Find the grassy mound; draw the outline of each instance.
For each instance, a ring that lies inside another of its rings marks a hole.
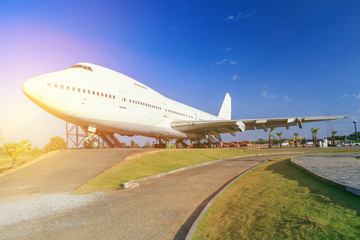
[[[258,153],[257,151],[246,151],[238,149],[193,149],[189,150],[176,150],[164,151],[142,155],[138,158],[130,160],[125,160],[120,162],[111,168],[96,177],[76,191],[78,193],[84,193],[102,190],[111,190],[119,188],[125,182],[142,178],[170,171],[197,164],[236,156],[250,155]]]
[[[293,166],[288,159],[278,159],[265,164],[243,177],[230,186],[212,205],[198,226],[194,239],[360,239],[360,197],[343,192],[327,184],[321,182]]]

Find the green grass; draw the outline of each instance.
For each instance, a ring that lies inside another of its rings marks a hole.
[[[12,166],[12,159],[2,153],[0,153],[0,173],[11,168]],[[42,155],[42,153],[38,153],[40,154],[25,154],[18,159],[17,162],[17,167],[29,162],[32,161],[38,157]]]
[[[360,197],[342,191],[318,180],[293,166],[288,159],[278,159],[265,164],[259,167],[235,182],[215,201],[199,224],[197,231],[193,239],[360,239]]]
[[[136,159],[129,161],[122,161],[96,177],[76,191],[78,193],[84,193],[102,190],[110,190],[117,189],[125,182],[142,178],[162,173],[197,164],[230,157],[255,154],[260,153],[257,151],[247,151],[236,149],[193,149],[189,150],[174,150],[157,152],[143,155]]]

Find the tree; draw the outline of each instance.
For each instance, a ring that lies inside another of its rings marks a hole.
[[[62,149],[67,147],[67,145],[63,138],[56,136],[57,137],[50,138],[50,141],[44,148],[45,151],[48,152]]]
[[[272,132],[276,129],[274,128],[270,128],[269,135],[269,148],[272,148],[271,139],[271,137],[274,136],[270,133]]]
[[[317,136],[316,136],[319,130],[319,128],[314,129],[313,127],[311,130],[313,138],[313,143],[316,148],[317,144]]]
[[[146,141],[144,147],[145,148],[150,148],[151,146],[150,142],[148,141]]]
[[[136,146],[135,142],[132,140],[131,141],[130,146],[131,148],[135,148]]]
[[[37,155],[42,153],[42,150],[36,147],[32,147],[34,148],[31,148],[30,153],[32,155]]]
[[[295,147],[297,147],[297,136],[300,134],[296,132],[294,133],[295,139]]]
[[[0,128],[0,141],[1,141],[5,140],[1,137],[3,134],[1,133],[2,131]]]
[[[280,149],[282,146],[281,147],[282,144],[282,138],[281,137],[283,133],[281,132],[277,133],[275,133],[279,136],[280,144]]]
[[[16,142],[9,143],[5,143],[2,148],[3,153],[6,155],[7,155],[12,158],[12,168],[16,167],[17,163],[17,161],[21,155],[25,153],[26,152],[30,151],[31,147],[31,144],[29,140],[23,140],[23,141],[15,143]]]
[[[332,144],[335,145],[335,136],[337,133],[337,131],[332,131]]]

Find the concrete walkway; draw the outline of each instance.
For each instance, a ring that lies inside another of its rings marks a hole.
[[[71,150],[63,150],[59,153],[46,159],[37,162],[15,172],[5,175],[0,178],[0,201],[5,200],[21,198],[23,196],[28,196],[32,194],[57,193],[62,193],[74,191],[79,187],[86,183],[91,179],[125,158],[136,154],[140,154],[152,150],[146,149],[73,149]]]
[[[10,225],[0,226],[0,239],[120,239],[184,239],[196,218],[209,201],[230,181],[248,169],[274,156],[252,156],[235,158],[191,169],[144,182],[139,187],[127,190],[111,191],[97,194],[88,204],[82,204],[84,199],[75,199],[81,206],[57,213],[34,219],[16,222],[12,220]],[[75,196],[66,201],[67,196],[63,195],[59,200],[72,205]],[[42,207],[36,211],[44,211]]]
[[[313,155],[304,155],[295,157],[292,159],[292,163],[297,166],[309,172],[320,179],[338,187],[344,190],[360,196],[360,160],[354,157],[360,157],[360,153],[353,153],[351,154],[335,154]]]

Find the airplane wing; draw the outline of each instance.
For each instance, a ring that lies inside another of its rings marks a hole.
[[[267,128],[273,128],[284,127],[288,130],[290,126],[298,126],[301,128],[303,123],[322,121],[326,121],[346,118],[348,116],[321,116],[319,117],[305,117],[283,118],[254,119],[228,120],[220,120],[190,121],[176,120],[172,122],[171,127],[176,130],[188,133],[204,133],[211,132],[220,134],[225,133],[229,133],[235,136],[235,132],[238,131],[244,132],[245,130],[249,130],[262,129],[267,132]]]

